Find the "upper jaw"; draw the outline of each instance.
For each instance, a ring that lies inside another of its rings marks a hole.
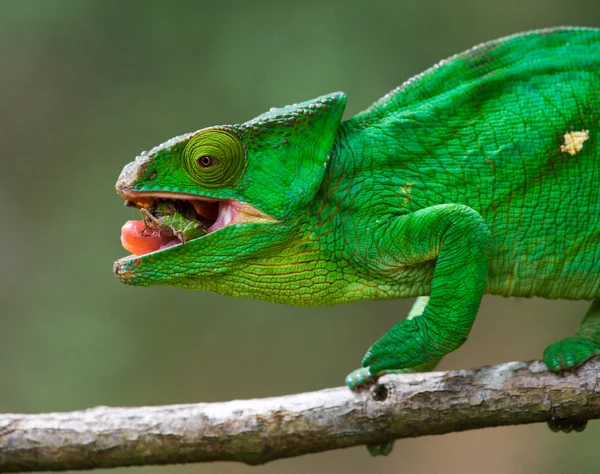
[[[117,193],[126,199],[125,195],[128,191],[136,182],[138,178],[138,174],[141,163],[138,163],[138,157],[136,160],[129,163],[124,167],[120,174],[115,186]]]
[[[277,220],[247,203],[231,199],[219,199],[215,198],[175,192],[140,192],[128,190],[127,191],[117,189],[119,195],[125,199],[125,204],[132,207],[143,208],[148,208],[156,201],[160,199],[189,201],[194,207],[196,212],[207,219],[215,221],[209,230],[214,227],[213,231],[231,224],[254,222],[276,222]]]

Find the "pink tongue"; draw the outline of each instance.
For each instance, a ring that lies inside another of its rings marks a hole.
[[[161,235],[160,231],[148,229],[141,220],[130,220],[125,223],[121,230],[121,242],[124,248],[129,251],[138,256],[147,254],[154,251],[167,247],[179,242],[177,238],[171,235]]]

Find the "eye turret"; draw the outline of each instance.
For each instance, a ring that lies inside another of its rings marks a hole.
[[[183,152],[183,158],[186,169],[192,178],[203,187],[212,188],[217,188],[234,185],[240,177],[246,165],[246,158],[241,141],[235,133],[225,128],[213,128],[200,131],[187,143]]]

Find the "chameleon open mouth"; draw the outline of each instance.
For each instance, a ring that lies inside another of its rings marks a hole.
[[[140,209],[142,220],[130,220],[121,228],[121,242],[124,248],[136,256],[141,256],[185,244],[230,225],[252,222],[274,222],[275,220],[247,203],[229,199],[216,199],[176,193],[120,193],[125,199],[125,205]]]

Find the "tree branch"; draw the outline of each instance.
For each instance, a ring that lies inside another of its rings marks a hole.
[[[588,362],[574,374],[557,375],[549,372],[542,362],[515,362],[472,370],[383,376],[376,385],[357,393],[343,387],[280,397],[213,403],[148,407],[117,408],[101,407],[75,412],[32,415],[18,414],[0,415],[0,472],[105,468],[123,466],[218,461],[238,461],[250,464],[261,464],[275,459],[401,438],[445,433],[487,427],[532,423],[560,419],[586,420],[600,417],[600,360]]]

